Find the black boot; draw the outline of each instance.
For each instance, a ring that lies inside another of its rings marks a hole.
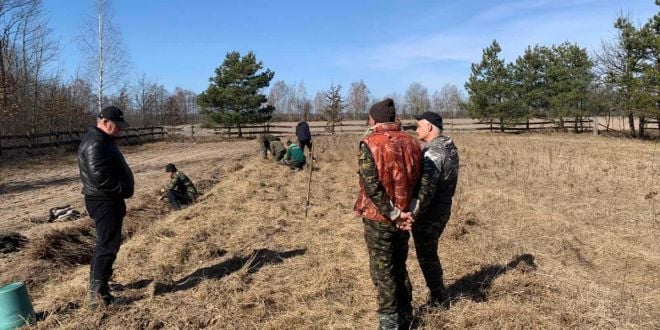
[[[445,289],[443,289],[437,292],[432,292],[430,295],[428,303],[427,302],[428,307],[441,308],[445,309],[449,309],[450,303],[450,297],[448,293]]]
[[[107,281],[101,280],[91,280],[88,292],[88,308],[92,310],[96,310],[101,302],[105,306],[111,305],[114,301],[114,297],[110,293],[110,289]]]

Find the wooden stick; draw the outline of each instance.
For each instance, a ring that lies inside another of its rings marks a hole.
[[[311,160],[310,161],[310,170],[308,183],[308,187],[306,200],[305,211],[305,219],[307,219],[310,202],[310,196],[312,177],[313,170],[314,156],[314,146],[312,145],[313,146],[309,149],[311,150],[310,155]]]

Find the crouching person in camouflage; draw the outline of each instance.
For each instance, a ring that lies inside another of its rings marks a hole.
[[[169,174],[170,181],[165,188],[161,189],[162,196],[161,199],[167,198],[171,206],[175,210],[180,210],[183,205],[190,205],[196,200],[199,194],[191,180],[183,173],[178,171],[174,164],[170,163],[166,165],[165,171]]]
[[[409,215],[415,219],[412,231],[417,257],[430,293],[428,306],[437,306],[448,302],[443,279],[443,271],[437,251],[440,237],[450,217],[452,201],[452,197],[456,189],[459,167],[459,159],[457,149],[451,138],[442,135],[443,124],[441,116],[432,112],[425,112],[420,116],[416,116],[418,138],[426,143],[423,153],[423,169],[418,192],[409,207],[411,211]]]
[[[287,151],[287,149],[285,148],[283,143],[278,139],[270,142],[269,150],[273,156],[273,160],[276,162],[280,162],[284,158]]]
[[[273,141],[280,141],[278,140],[280,139],[273,135],[267,133],[261,135],[257,138],[257,142],[259,143],[261,150],[264,159],[268,159],[267,154],[269,150],[272,154],[270,143]]]
[[[412,289],[406,268],[409,234],[412,219],[400,211],[408,208],[421,172],[421,151],[418,142],[401,130],[395,122],[395,112],[394,103],[390,98],[373,105],[369,112],[372,132],[359,143],[359,164],[360,192],[354,208],[355,212],[362,217],[365,230],[364,235],[369,254],[371,278],[377,290],[378,304],[378,316],[380,329],[408,329],[412,319]]]

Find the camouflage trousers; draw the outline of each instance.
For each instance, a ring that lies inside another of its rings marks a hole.
[[[440,260],[437,252],[439,239],[450,217],[451,212],[450,208],[445,208],[438,210],[432,210],[421,215],[414,223],[412,231],[417,257],[421,269],[432,299],[441,297],[445,289],[443,278],[443,272]]]
[[[273,156],[273,160],[276,162],[280,162],[284,157],[286,153],[285,151],[280,151],[282,152],[279,152]]]
[[[365,231],[364,235],[369,254],[371,279],[377,290],[378,308],[378,314],[387,315],[397,314],[401,317],[412,317],[412,289],[406,268],[406,261],[408,253],[408,242],[410,235],[407,231],[398,230],[392,222],[382,222],[363,219]]]

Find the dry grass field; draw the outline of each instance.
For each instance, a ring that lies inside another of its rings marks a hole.
[[[542,135],[454,134],[462,165],[451,219],[441,239],[439,250],[453,302],[448,310],[432,309],[418,315],[420,328],[660,328],[660,205],[660,149],[658,143],[570,134]],[[367,329],[376,327],[376,301],[368,270],[368,262],[361,221],[351,213],[357,190],[356,158],[356,135],[316,138],[317,159],[312,188],[312,201],[308,219],[303,218],[308,172],[295,172],[256,157],[256,145],[246,143],[242,149],[252,156],[228,158],[218,183],[209,188],[201,202],[179,212],[156,215],[126,239],[115,265],[114,287],[120,302],[111,308],[91,313],[83,308],[88,272],[87,265],[69,267],[50,275],[44,284],[31,289],[34,302],[43,319],[32,328],[95,329],[223,328],[232,329]],[[407,266],[414,286],[414,306],[424,304],[426,289],[412,248]],[[223,152],[219,144],[208,143],[207,150]],[[211,154],[192,148],[189,157]]]

